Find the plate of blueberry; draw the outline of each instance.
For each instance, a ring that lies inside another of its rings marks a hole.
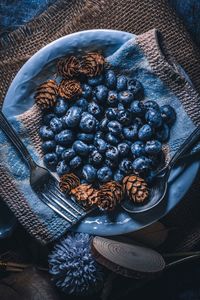
[[[89,215],[76,226],[73,230],[103,235],[121,234],[140,229],[156,221],[166,214],[180,201],[191,185],[197,173],[199,166],[197,162],[192,162],[188,165],[180,165],[172,170],[169,180],[169,187],[166,197],[156,205],[149,202],[149,195],[154,172],[166,165],[167,157],[167,144],[174,132],[173,127],[178,118],[175,106],[168,103],[162,102],[166,99],[164,87],[162,91],[164,96],[153,94],[153,81],[146,78],[144,74],[137,71],[131,73],[112,66],[112,55],[127,41],[136,36],[129,33],[111,30],[90,30],[69,35],[55,41],[43,48],[30,58],[28,62],[21,68],[11,85],[5,99],[3,110],[7,116],[18,115],[37,105],[42,113],[41,125],[38,131],[41,139],[41,145],[44,165],[58,176],[62,191],[71,195],[75,201],[87,208],[95,207],[99,208]],[[131,214],[124,210],[121,205],[125,198],[133,204],[134,210]],[[159,102],[158,98],[165,99]]]

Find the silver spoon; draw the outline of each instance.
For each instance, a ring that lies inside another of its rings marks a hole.
[[[168,181],[170,173],[172,169],[181,156],[188,150],[189,150],[192,145],[200,138],[200,127],[197,127],[190,135],[182,144],[166,166],[160,170],[154,173],[153,176],[154,177],[152,185],[150,189],[149,197],[146,204],[142,205],[137,205],[133,203],[133,202],[126,198],[122,203],[121,205],[123,209],[131,213],[139,213],[147,211],[154,207],[159,203],[162,201],[166,194],[168,185]]]

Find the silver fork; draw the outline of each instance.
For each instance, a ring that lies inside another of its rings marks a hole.
[[[60,216],[66,220],[69,224],[71,226],[75,224],[87,214],[91,211],[86,210],[81,206],[76,203],[70,197],[66,197],[59,188],[59,182],[47,169],[40,166],[36,164],[26,147],[6,118],[0,110],[0,127],[18,150],[28,165],[30,170],[30,184],[32,188],[37,194],[40,200],[44,202],[49,207]]]

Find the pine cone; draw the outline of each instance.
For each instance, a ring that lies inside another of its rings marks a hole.
[[[78,177],[74,174],[72,173],[69,173],[65,174],[60,177],[60,181],[59,185],[60,189],[64,192],[71,192],[71,190],[75,188],[79,185],[80,185],[80,181]]]
[[[54,106],[56,102],[56,98],[58,93],[58,86],[55,80],[48,80],[40,85],[37,89],[35,95],[35,100],[37,105],[43,110]]]
[[[149,194],[149,190],[147,184],[143,179],[139,177],[134,175],[129,175],[131,176],[126,176],[123,180],[123,189],[124,191],[133,202],[138,203],[142,203],[148,198]]]
[[[105,60],[103,56],[98,53],[91,52],[93,53],[88,53],[87,55],[83,56],[83,58],[81,62],[81,67],[80,72],[90,77],[96,76],[102,73],[104,68],[105,62]]]
[[[70,99],[74,97],[75,96],[80,95],[82,92],[81,86],[79,82],[75,80],[62,80],[62,81],[59,86],[59,91],[58,91],[60,96],[66,98],[66,99]]]
[[[77,201],[83,205],[84,207],[88,208],[95,204],[96,204],[97,200],[97,190],[92,187],[92,185],[86,184],[82,184],[71,190],[71,194],[75,197]]]
[[[71,78],[75,76],[79,73],[80,64],[79,60],[75,57],[73,56],[69,56],[71,57],[65,57],[67,58],[60,59],[57,65],[57,71],[59,75],[65,78]]]
[[[114,181],[110,181],[112,182],[108,182],[101,186],[101,188],[98,193],[98,201],[97,205],[104,210],[112,210],[115,208],[117,204],[121,202],[123,195],[123,193],[122,186],[118,183]]]

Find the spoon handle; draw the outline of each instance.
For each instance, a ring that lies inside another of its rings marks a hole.
[[[168,164],[167,168],[171,169],[180,157],[188,150],[189,150],[192,145],[196,142],[197,142],[200,137],[200,127],[197,127],[181,145],[178,150],[173,156]]]
[[[179,159],[186,151],[190,149],[190,148],[200,137],[200,127],[197,127],[186,139],[181,145],[177,151],[172,157],[168,164],[160,170],[156,171],[154,175],[155,177],[160,176],[166,176],[168,173],[168,177],[169,175],[171,170],[175,164]]]

